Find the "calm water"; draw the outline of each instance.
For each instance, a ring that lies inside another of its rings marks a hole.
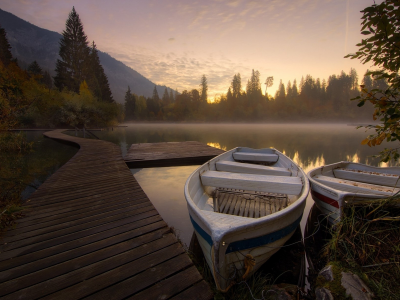
[[[357,129],[353,126],[342,125],[290,124],[277,125],[267,124],[132,124],[125,124],[128,126],[116,128],[112,131],[94,132],[99,138],[119,144],[124,155],[132,143],[141,143],[189,141],[197,141],[226,150],[239,146],[243,146],[255,148],[264,148],[273,147],[289,156],[307,172],[311,169],[318,166],[344,160],[348,160],[377,166],[379,161],[370,157],[385,146],[371,148],[361,145],[361,141],[370,133],[366,133],[364,129]],[[176,229],[182,241],[188,245],[193,232],[189,218],[183,192],[185,182],[187,178],[198,166],[136,169],[131,170],[134,175],[156,208],[167,223]],[[302,222],[303,229],[313,201],[309,195],[307,205]]]
[[[1,161],[0,162],[3,169],[0,175],[0,179],[10,180],[10,178],[18,178],[21,183],[18,187],[19,188],[22,200],[26,200],[42,183],[77,153],[78,149],[79,148],[60,143],[54,140],[46,138],[43,135],[44,131],[26,131],[25,133],[28,141],[33,143],[33,150],[27,154],[9,153],[2,153]]]

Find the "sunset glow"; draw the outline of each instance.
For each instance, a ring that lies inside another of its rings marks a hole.
[[[357,51],[355,45],[361,41],[360,28],[360,11],[367,6],[373,4],[373,0],[311,0],[261,1],[227,0],[186,1],[182,0],[164,1],[159,0],[147,1],[70,1],[46,1],[42,0],[28,1],[19,0],[13,1],[0,0],[0,7],[38,26],[61,33],[69,13],[74,5],[84,25],[84,29],[90,41],[94,40],[100,50],[108,53],[145,76],[155,83],[168,86],[179,91],[198,88],[202,74],[206,74],[208,81],[208,96],[211,101],[220,94],[226,93],[234,74],[240,73],[242,77],[242,88],[244,89],[253,69],[260,71],[261,89],[265,93],[265,80],[267,76],[274,76],[274,85],[267,90],[269,94],[274,95],[281,79],[285,85],[296,78],[298,85],[302,76],[309,74],[315,78],[326,79],[331,75],[349,71],[352,67],[356,69],[360,78],[369,66],[363,65],[358,61],[343,58],[346,54]]]

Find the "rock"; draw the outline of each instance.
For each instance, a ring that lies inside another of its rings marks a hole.
[[[329,265],[325,267],[319,272],[319,276],[320,275],[325,278],[325,280],[329,281],[333,281],[334,279],[333,271],[332,269],[332,265]]]
[[[296,300],[297,298],[297,293],[298,287],[294,285],[291,285],[282,283],[280,284],[271,286],[269,290],[264,292],[264,297],[266,298],[269,296],[273,295],[273,299],[278,300]]]
[[[334,298],[329,290],[323,287],[320,287],[315,290],[316,300],[334,300]]]
[[[355,300],[367,300],[371,299],[374,295],[371,291],[366,285],[357,275],[350,273],[343,272],[341,273],[342,275],[341,284],[346,290],[346,296],[352,295],[350,296]]]

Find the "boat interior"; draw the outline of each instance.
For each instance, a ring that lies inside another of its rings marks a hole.
[[[215,167],[205,171],[200,174],[201,181],[202,185],[207,187],[207,192],[208,196],[202,209],[230,215],[251,218],[260,218],[277,212],[285,208],[298,199],[298,195],[300,195],[303,188],[303,181],[298,175],[298,168],[291,168],[291,162],[282,162],[278,164],[279,156],[272,148],[270,153],[266,153],[241,151],[235,152],[227,160],[221,159],[215,163]]]
[[[339,166],[330,170],[328,170],[312,176],[313,179],[325,185],[338,190],[355,193],[357,193],[387,195],[392,195],[400,191],[399,186],[400,188],[400,175],[391,173],[378,172],[374,169],[370,170],[366,169],[344,168]]]

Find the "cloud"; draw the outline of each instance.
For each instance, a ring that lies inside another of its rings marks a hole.
[[[170,42],[174,42],[175,40],[175,38],[169,38],[168,41]]]

